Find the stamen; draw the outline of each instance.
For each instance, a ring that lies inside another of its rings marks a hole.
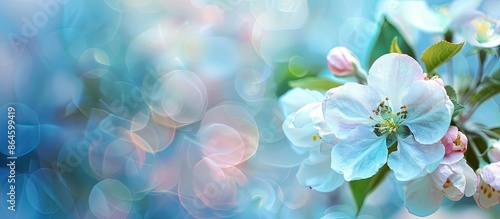
[[[377,109],[371,111],[379,118],[375,119],[371,114],[369,117],[371,120],[378,121],[378,123],[372,126],[374,128],[374,132],[378,135],[386,133],[391,134],[395,134],[397,131],[400,125],[407,117],[408,112],[407,110],[407,106],[405,105],[400,106],[400,111],[398,112],[393,111],[389,104],[389,99],[387,96],[384,101],[383,99],[377,108]]]
[[[321,137],[321,136],[317,134],[315,134],[312,136],[312,140],[315,141],[322,138]]]
[[[458,134],[457,137],[453,142],[455,146],[460,146],[461,145],[461,141],[460,134]]]

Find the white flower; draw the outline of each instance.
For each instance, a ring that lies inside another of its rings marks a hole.
[[[425,32],[442,34],[449,30],[459,30],[462,24],[478,16],[478,11],[474,10],[481,4],[481,0],[456,0],[447,6],[434,6],[430,7],[424,0],[418,1],[400,1],[399,9],[404,18],[411,24],[417,28]]]
[[[328,91],[323,106],[325,122],[335,136],[341,140],[332,150],[332,169],[344,175],[345,179],[349,181],[371,177],[387,162],[389,166],[395,173],[395,177],[400,181],[408,181],[416,178],[422,174],[429,173],[435,170],[444,156],[444,147],[440,141],[447,131],[450,124],[453,106],[444,89],[438,83],[424,80],[422,68],[414,59],[406,55],[391,53],[383,56],[376,60],[369,71],[367,86],[354,83],[347,83],[341,87]],[[388,156],[388,148],[398,141],[397,150]]]
[[[500,201],[500,162],[496,162],[487,165],[480,169],[478,172],[480,179],[480,186],[474,195],[474,198],[479,206],[484,209],[489,209],[497,205]]]
[[[492,18],[485,15],[482,16],[475,19],[463,26],[462,34],[467,41],[472,45],[476,47],[483,48],[491,48],[500,45],[500,21]]]
[[[300,100],[304,106],[287,116],[282,126],[284,132],[287,137],[294,146],[308,149],[309,154],[308,158],[302,161],[296,176],[300,184],[315,190],[323,192],[330,192],[341,186],[344,181],[342,176],[330,168],[331,158],[330,154],[331,148],[338,140],[331,132],[324,123],[322,108],[323,95],[318,96],[318,92],[299,88],[295,88],[285,94],[281,99],[283,108],[289,109],[298,106],[293,104],[293,100]]]
[[[476,190],[477,179],[476,175],[472,169],[463,158],[463,154],[459,152],[454,152],[446,156],[435,171],[427,175],[409,182],[404,187],[404,195],[405,205],[411,213],[420,216],[427,216],[437,211],[441,204],[444,195],[451,200],[456,201],[460,200],[464,195],[467,197],[473,196]]]

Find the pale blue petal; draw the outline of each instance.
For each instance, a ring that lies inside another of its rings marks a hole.
[[[403,100],[403,104],[407,105],[408,117],[403,123],[403,124],[408,126],[411,131],[414,135],[416,141],[423,144],[431,144],[440,141],[441,139],[446,133],[450,125],[452,113],[453,105],[450,100],[449,100],[443,87],[432,81],[425,81],[415,81],[409,88],[410,91]]]
[[[340,139],[346,138],[352,130],[360,126],[371,127],[376,121],[370,120],[370,116],[375,116],[375,114],[371,111],[376,109],[380,103],[381,100],[377,92],[371,87],[350,82],[345,84],[341,87],[336,89],[335,92],[329,92],[323,104],[323,110],[325,122],[334,134]]]
[[[452,1],[449,7],[449,14],[452,20],[459,18],[463,16],[467,13],[471,11],[474,11],[474,9],[478,8],[482,1],[483,0],[456,0]]]
[[[411,134],[404,139],[398,136],[398,149],[390,154],[388,160],[388,166],[392,169],[397,180],[402,181],[409,181],[426,174],[433,172],[438,166],[443,159],[445,150],[443,145],[439,142],[434,144],[426,145],[421,144],[416,141]]]
[[[408,91],[411,84],[414,80],[423,79],[423,71],[420,65],[414,59],[407,55],[394,53],[390,53],[382,56],[375,61],[369,70],[369,74],[367,79],[368,85],[376,89],[382,99],[389,97],[390,103],[394,109],[401,107],[401,101]]]
[[[475,10],[470,10],[463,12],[460,16],[456,17],[454,17],[449,25],[449,28],[450,30],[460,32],[463,25],[464,25],[475,19],[480,17],[484,15],[481,11]],[[469,0],[465,0],[467,1]]]
[[[470,197],[474,195],[476,191],[476,188],[478,184],[478,180],[477,176],[472,168],[471,168],[465,161],[463,174],[466,179],[466,186],[465,191],[464,193],[466,197]]]
[[[311,149],[310,154],[308,158],[302,162],[296,176],[300,184],[302,185],[321,192],[328,192],[332,191],[336,189],[342,185],[344,181],[342,175],[334,171],[330,168],[331,158],[330,154],[326,155],[320,153],[319,147],[317,148]]]
[[[484,182],[488,184],[497,190],[500,190],[500,162],[496,162],[487,165],[482,168],[481,172],[481,176]]]
[[[436,10],[431,8],[425,1],[422,0],[418,1],[400,1],[400,12],[405,15],[405,19],[413,26],[425,32],[430,33],[444,33],[447,29],[450,19],[444,16],[439,14]]]
[[[370,128],[361,127],[352,131],[351,135],[333,147],[331,155],[332,157],[331,168],[344,175],[345,180],[349,181],[368,178],[376,174],[381,167],[386,163],[388,150],[387,149],[385,136],[380,137],[375,135]]]
[[[321,139],[313,139],[313,136],[318,134],[318,131],[314,127],[310,116],[311,112],[317,108],[321,108],[321,101],[316,103],[311,103],[303,107],[296,112],[288,116],[285,120],[282,125],[283,132],[292,144],[299,147],[313,147],[318,146],[322,143]]]
[[[323,114],[322,107],[317,107],[315,110],[311,111],[310,115],[313,125],[314,128],[318,130],[318,134],[321,136],[321,140],[328,144],[333,145],[338,144],[339,140],[327,125],[326,125]]]
[[[308,104],[315,102],[322,102],[324,99],[324,94],[318,91],[300,88],[293,88],[281,96],[279,100],[282,108],[283,114],[285,117],[298,110]]]
[[[428,177],[425,176],[412,181],[411,181],[404,186],[404,205],[412,214],[423,217],[431,214],[437,211],[439,208],[443,198],[443,194],[436,188]]]

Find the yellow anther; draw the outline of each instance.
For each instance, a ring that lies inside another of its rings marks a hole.
[[[481,19],[476,19],[471,22],[474,26],[476,29],[476,38],[478,42],[482,43],[486,42],[491,38],[494,33],[494,31],[492,27],[492,21],[487,20],[484,18],[479,18]]]
[[[458,134],[457,137],[453,142],[455,146],[460,146],[461,145],[461,141],[460,134]]]
[[[312,136],[312,140],[315,141],[322,138],[320,137],[322,136],[317,135],[319,134],[315,134]]]

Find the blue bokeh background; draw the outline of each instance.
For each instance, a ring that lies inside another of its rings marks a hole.
[[[379,9],[380,1],[344,0],[321,1],[293,0],[85,0],[24,0],[20,1],[0,1],[0,133],[7,133],[7,107],[16,108],[16,212],[8,211],[8,200],[7,136],[0,136],[0,157],[1,218],[319,218],[351,218],[356,210],[347,184],[332,193],[321,193],[300,186],[295,177],[299,164],[308,155],[292,150],[280,127],[284,118],[277,98],[288,89],[287,81],[307,76],[333,77],[326,66],[325,57],[331,48],[341,45],[353,50],[367,69],[367,56],[383,14]],[[360,214],[360,218],[413,218],[403,206],[403,202],[388,179],[370,196]],[[445,201],[441,210],[431,217],[438,218],[497,218],[500,210],[484,211],[479,209],[471,197],[458,202]],[[411,34],[418,55],[440,37],[422,33]],[[487,118],[476,116],[478,120],[500,124],[497,102],[490,102],[484,109],[491,112]],[[483,1],[482,9],[499,19],[500,6],[495,0]],[[457,57],[470,63],[456,67],[466,72],[476,68],[475,59],[464,54]],[[450,1],[429,1],[438,5]],[[397,10],[398,2],[394,1],[393,10]]]

